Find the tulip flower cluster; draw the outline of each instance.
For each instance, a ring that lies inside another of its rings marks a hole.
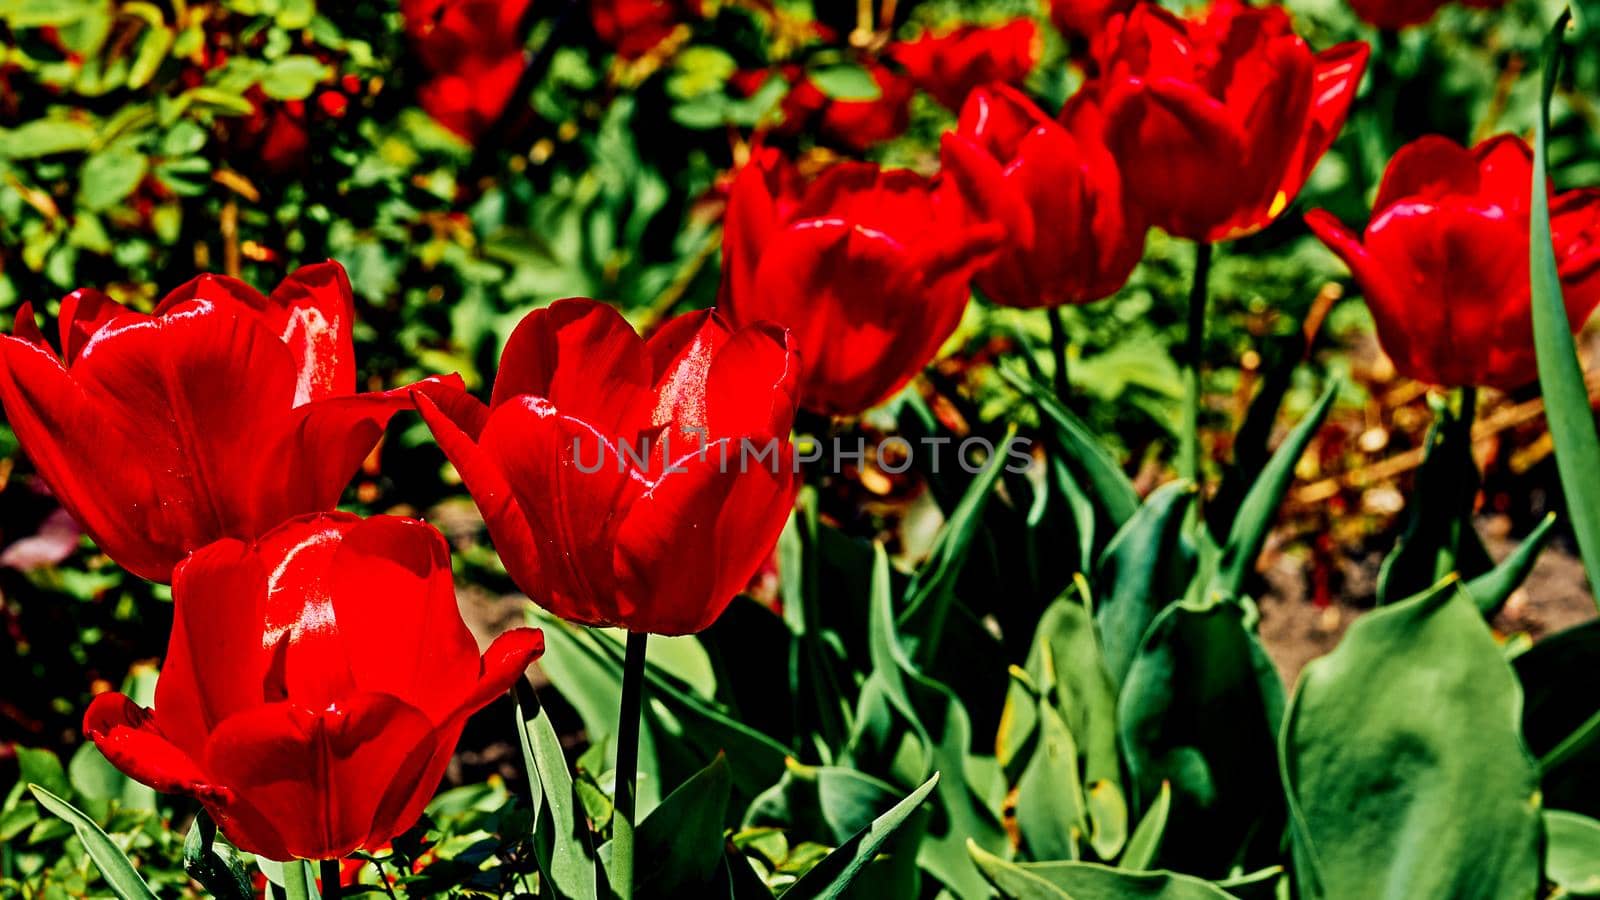
[[[401,6],[407,33],[430,77],[417,94],[421,106],[440,123],[467,141],[473,141],[502,116],[520,81],[524,67],[522,22],[530,5],[528,0],[404,0]]]

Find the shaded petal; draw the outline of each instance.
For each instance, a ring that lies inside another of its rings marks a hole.
[[[707,423],[710,439],[732,436],[757,435],[787,437],[792,428],[801,373],[799,359],[786,330],[770,324],[756,324],[742,328],[723,344],[710,364],[706,380]]]
[[[617,533],[615,561],[622,604],[621,621],[631,630],[670,635],[696,633],[710,626],[766,560],[789,516],[798,482],[792,469],[793,451],[785,440],[778,454],[777,472],[756,465],[742,466],[736,446],[727,448],[728,462],[724,466],[721,446],[679,460],[680,472],[666,474],[632,506]],[[695,560],[695,565],[683,566],[683,560]]]
[[[538,552],[528,519],[496,462],[476,443],[489,417],[489,409],[464,392],[457,394],[431,395],[415,394],[417,408],[441,449],[456,468],[485,521],[498,554],[512,579],[522,591],[531,595],[540,583],[538,572]]]
[[[230,795],[229,789],[213,782],[200,767],[192,756],[170,742],[157,727],[153,715],[121,693],[104,693],[95,697],[86,711],[83,724],[84,733],[117,769],[132,778],[161,792],[191,796],[209,802],[226,801]]]
[[[334,620],[356,690],[403,697],[437,725],[445,724],[464,696],[473,690],[479,674],[478,647],[461,616],[455,593],[448,546],[439,531],[417,520],[381,515],[362,521],[346,532],[331,560],[328,587]]]
[[[356,367],[352,331],[355,319],[353,292],[344,268],[339,263],[331,261],[304,266],[289,275],[271,294],[263,314],[273,329],[289,347],[297,364],[296,406],[318,399],[354,393],[356,384]]]
[[[683,429],[704,429],[707,423],[706,382],[712,359],[730,335],[729,329],[712,310],[701,310],[680,315],[664,325],[647,343],[653,364],[655,400],[648,421],[652,429],[672,423]]]
[[[116,318],[125,315],[133,316],[136,320],[149,318],[144,314],[128,309],[113,301],[99,290],[92,288],[81,288],[62,298],[58,320],[58,325],[63,358],[69,366],[76,359],[83,348],[101,328]]]
[[[462,719],[475,713],[509,690],[543,653],[546,645],[541,629],[521,627],[508,630],[497,637],[483,655],[481,662],[481,671],[471,692],[455,711],[455,717]]]
[[[286,849],[296,857],[311,859],[339,858],[363,847],[373,832],[377,814],[391,792],[432,794],[435,785],[400,779],[416,772],[414,756],[430,756],[439,738],[426,716],[395,697],[368,693],[347,697],[336,707],[315,712],[287,703],[270,704],[229,719],[214,733],[207,749],[207,768],[264,818],[276,826]]]
[[[1512,213],[1526,216],[1530,210],[1530,198],[1534,164],[1532,149],[1518,136],[1507,134],[1490,138],[1476,146],[1472,152],[1479,170],[1478,196]]]
[[[1297,196],[1314,169],[1343,129],[1370,59],[1370,47],[1361,41],[1338,45],[1315,55],[1315,60],[1309,123],[1295,158],[1287,167],[1285,180],[1279,187],[1279,194],[1286,198],[1285,205]]]
[[[1478,192],[1479,174],[1477,161],[1473,153],[1450,139],[1430,134],[1408,144],[1396,152],[1386,168],[1374,208],[1374,216],[1403,200],[1437,202],[1449,196],[1469,196]]]
[[[618,311],[608,305],[581,298],[557,301],[549,307],[529,313],[514,330],[503,350],[490,404],[493,409],[519,396],[545,397],[566,413],[586,420],[610,436],[629,435],[628,417],[647,405],[642,398],[650,392],[653,383],[651,361],[643,341]]]
[[[30,302],[25,301],[18,306],[14,315],[12,335],[18,339],[38,346],[48,351],[48,345],[38,325],[34,310]]]

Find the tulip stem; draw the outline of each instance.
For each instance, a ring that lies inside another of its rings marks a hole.
[[[648,633],[629,632],[626,644],[616,756],[614,809],[615,813],[612,841],[613,891],[620,900],[631,900],[633,895],[634,851],[634,834],[639,740]]]
[[[1199,423],[1205,327],[1208,298],[1208,284],[1214,247],[1208,242],[1197,242],[1192,286],[1189,298],[1185,353],[1183,363],[1184,403],[1179,463],[1179,475],[1199,485],[1200,467]]]
[[[339,859],[325,859],[320,862],[321,900],[341,900],[343,894],[341,865]]]
[[[1051,342],[1054,364],[1054,386],[1057,397],[1064,406],[1068,406],[1068,395],[1070,390],[1068,358],[1068,339],[1062,311],[1059,306],[1050,306],[1048,310]]]

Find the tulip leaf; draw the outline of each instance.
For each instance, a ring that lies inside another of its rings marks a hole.
[[[1043,701],[1039,705],[1039,738],[1034,752],[1017,785],[1016,820],[1024,845],[1031,856],[1040,859],[1077,859],[1080,855],[1079,843],[1087,836],[1088,828],[1077,747],[1073,735],[1052,704]]]
[[[251,880],[235,850],[225,839],[218,840],[217,829],[209,815],[203,808],[196,816],[184,842],[184,867],[186,873],[219,900],[251,900],[255,895]]]
[[[1532,186],[1530,248],[1532,315],[1540,383],[1567,509],[1591,586],[1600,586],[1600,481],[1593,476],[1600,463],[1600,444],[1562,288],[1551,232],[1547,147],[1551,104],[1562,61],[1564,33],[1572,16],[1569,10],[1559,17],[1545,44],[1541,110],[1538,121]]]
[[[669,794],[641,824],[635,837],[636,887],[642,896],[678,897],[701,895],[720,869],[723,858],[723,832],[732,786],[730,770],[726,756],[719,753],[709,765]]]
[[[1600,715],[1600,699],[1592,689],[1594,661],[1600,658],[1600,620],[1592,620],[1546,638],[1511,660],[1523,691],[1522,734],[1528,749],[1541,760],[1541,787],[1548,805],[1600,818],[1600,784],[1592,775],[1600,766],[1600,737],[1596,728],[1596,717]]]
[[[1600,897],[1600,821],[1579,814],[1557,810],[1544,810],[1543,817],[1546,840],[1546,853],[1544,867],[1545,878],[1559,887],[1566,895]]]
[[[70,825],[110,888],[120,900],[156,900],[156,895],[135,869],[125,854],[91,818],[56,795],[37,785],[30,784],[29,789],[42,807]]]
[[[543,880],[552,896],[574,900],[594,900],[597,896],[596,857],[588,824],[580,814],[573,783],[558,737],[543,707],[519,684],[516,701],[518,729],[526,774],[534,797],[535,829],[533,844]],[[524,696],[533,701],[534,711],[530,717],[524,705]]]
[[[825,95],[833,100],[854,101],[873,101],[881,98],[882,90],[870,72],[861,66],[850,64],[838,64],[810,70],[807,74],[810,81]]]
[[[1149,626],[1166,606],[1182,598],[1192,574],[1192,561],[1186,558],[1182,532],[1186,516],[1198,493],[1192,482],[1176,481],[1158,488],[1115,535],[1100,558],[1096,574],[1097,604],[1094,612],[1106,668],[1117,685],[1124,680]]]
[[[1471,429],[1474,420],[1475,390],[1465,388],[1461,393],[1460,410],[1452,412],[1444,402],[1435,402],[1437,419],[1427,434],[1425,456],[1408,499],[1408,521],[1403,533],[1380,569],[1377,585],[1378,604],[1385,605],[1416,596],[1454,572],[1467,579],[1482,575],[1493,566],[1472,524],[1473,503],[1482,480],[1472,453]]]
[[[892,837],[915,817],[925,819],[924,803],[940,782],[940,773],[934,773],[920,786],[893,807],[859,831],[810,870],[782,895],[787,900],[831,900],[842,895]]]
[[[1321,397],[1275,452],[1243,500],[1222,549],[1222,554],[1204,599],[1207,603],[1236,598],[1242,591],[1246,577],[1253,569],[1284,496],[1293,480],[1295,468],[1329,412],[1341,385],[1336,381],[1328,386]]]
[[[1208,876],[1225,875],[1232,865],[1274,860],[1284,813],[1282,791],[1277,782],[1276,734],[1283,705],[1283,690],[1276,671],[1247,624],[1244,607],[1231,603],[1198,608],[1185,602],[1169,606],[1154,622],[1120,692],[1118,707],[1119,734],[1136,801],[1152,803],[1169,781],[1173,804],[1157,858],[1166,867]]]
[[[1172,799],[1171,785],[1163,781],[1159,792],[1130,837],[1122,857],[1118,862],[1121,869],[1144,870],[1151,867],[1157,855],[1166,826]]]
[[[1521,696],[1514,675],[1475,607],[1453,579],[1418,597],[1368,614],[1354,624],[1336,650],[1306,667],[1282,728],[1282,773],[1292,810],[1292,840],[1297,876],[1307,897],[1532,897],[1539,887],[1539,773],[1517,734]]]
[[[1205,880],[1172,872],[1146,872],[1127,870],[1091,863],[1064,861],[1025,863],[1006,862],[974,845],[968,848],[979,868],[1005,899],[1012,900],[1128,900],[1132,898],[1149,898],[1153,900],[1228,900],[1230,894]]]
[[[1516,589],[1524,583],[1553,532],[1557,517],[1552,512],[1503,560],[1492,569],[1466,582],[1464,588],[1485,618],[1494,618]]]

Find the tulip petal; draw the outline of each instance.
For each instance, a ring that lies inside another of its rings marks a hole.
[[[742,328],[723,344],[710,364],[706,380],[707,429],[710,436],[775,436],[786,439],[792,428],[800,375],[800,364],[788,332],[776,326],[759,323]],[[703,436],[702,445],[712,438]]]
[[[487,524],[497,552],[513,581],[525,592],[531,593],[540,582],[538,571],[538,552],[526,513],[519,505],[509,483],[492,458],[476,443],[489,417],[489,409],[464,392],[457,394],[414,395],[417,408],[441,449],[457,470]]]
[[[672,422],[686,430],[705,429],[707,422],[706,397],[706,379],[713,358],[731,333],[725,324],[709,309],[677,316],[651,337],[647,344],[653,363],[655,400],[648,421],[652,430]]]
[[[1386,168],[1374,208],[1375,216],[1401,201],[1437,202],[1451,195],[1468,196],[1477,193],[1479,184],[1478,164],[1474,154],[1448,138],[1431,134],[1409,143],[1396,152]]]
[[[185,795],[209,802],[226,801],[230,796],[229,790],[213,782],[198,765],[193,757],[169,741],[158,728],[153,715],[121,693],[104,693],[95,697],[86,711],[83,725],[84,733],[117,769],[160,792]]]
[[[1295,155],[1284,169],[1285,177],[1278,190],[1284,207],[1296,197],[1315,168],[1342,131],[1369,61],[1370,47],[1361,41],[1336,45],[1316,55],[1312,83],[1312,96],[1308,124],[1304,130]],[[1275,199],[1272,206],[1281,212],[1279,201]]]
[[[680,459],[676,467],[684,471],[666,474],[633,504],[617,532],[615,560],[623,616],[632,630],[668,635],[696,633],[709,627],[763,564],[786,522],[798,483],[791,466],[792,451],[785,440],[779,450],[775,472],[761,466],[739,464],[736,447],[728,450],[729,465],[723,466],[721,447]],[[697,561],[693,566],[681,565],[686,558]]]
[[[484,654],[481,661],[481,671],[471,692],[458,706],[454,712],[455,718],[464,718],[475,713],[509,690],[527,670],[544,653],[545,643],[542,631],[535,628],[520,627],[511,629],[496,637]]]
[[[271,656],[264,694],[269,702],[289,697],[302,706],[317,710],[337,703],[358,691],[347,655],[347,643],[341,637],[332,601],[332,583],[336,557],[346,537],[364,521],[349,513],[335,512],[297,518],[270,532],[257,544],[257,551],[269,573],[262,642]]]
[[[337,706],[314,712],[292,703],[272,703],[228,719],[214,732],[207,746],[206,767],[264,819],[276,825],[287,850],[295,857],[314,859],[340,858],[363,847],[371,834],[380,809],[391,791],[432,793],[435,785],[399,779],[414,772],[416,756],[431,757],[437,739],[433,725],[423,713],[390,695],[363,693],[344,698]]]
[[[223,719],[261,703],[269,661],[262,631],[267,602],[267,572],[252,548],[231,538],[211,544],[188,556],[175,570],[173,592],[175,609],[174,624],[155,697],[156,719],[163,733],[196,758],[202,753],[206,737]]]
[[[448,546],[439,531],[419,521],[386,515],[364,520],[345,533],[330,561],[327,589],[340,643],[357,691],[402,696],[437,725],[446,722],[464,696],[473,690],[479,675],[478,647],[461,616],[454,589]],[[291,688],[291,698],[301,699]]]
[[[585,299],[567,299],[528,314],[516,327],[502,352],[500,368],[496,376],[490,406],[495,409],[521,395],[547,398],[566,414],[588,421],[609,436],[631,434],[624,423],[641,408],[649,408],[644,399],[653,384],[650,359],[643,341],[620,313],[608,305]]]
[[[783,213],[780,209],[780,198],[795,187],[798,179],[791,164],[774,148],[758,148],[733,180],[724,221],[723,256],[723,282],[720,303],[733,313],[731,304],[751,293],[757,265],[764,247],[779,227]]]
[[[1575,331],[1580,330],[1600,302],[1600,188],[1589,188],[1567,192],[1557,197],[1552,206],[1552,230],[1570,323]]]
[[[130,310],[113,301],[99,290],[92,288],[81,288],[72,292],[62,299],[58,319],[58,325],[63,358],[69,366],[76,359],[83,348],[101,328],[119,316],[130,315],[138,319],[149,318],[143,314]]]
[[[1519,137],[1507,134],[1490,138],[1474,148],[1471,155],[1476,159],[1479,172],[1478,196],[1514,214],[1528,215],[1534,162],[1531,148]]]
[[[344,268],[336,262],[327,261],[302,267],[289,275],[269,296],[263,314],[273,329],[289,347],[297,363],[296,406],[315,400],[354,393],[356,383],[356,369],[352,330],[355,314],[353,293]]]

